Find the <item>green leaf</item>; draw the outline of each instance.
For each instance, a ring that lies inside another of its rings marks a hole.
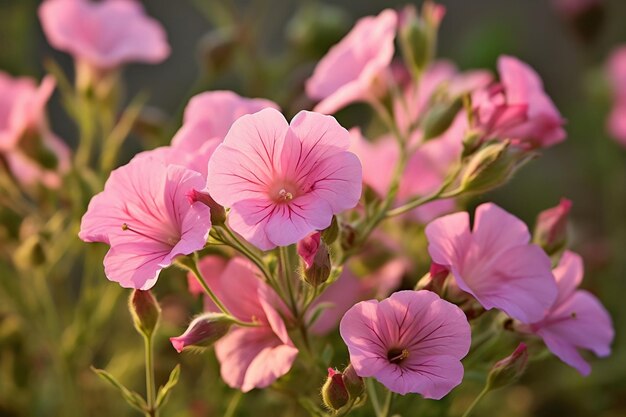
[[[180,365],[177,365],[171,372],[168,380],[166,384],[161,387],[158,392],[156,400],[155,408],[158,409],[165,404],[169,396],[170,391],[175,387],[178,382],[180,374]]]
[[[135,392],[130,390],[123,385],[112,375],[106,371],[101,369],[98,369],[92,366],[91,370],[97,374],[100,378],[109,383],[118,390],[126,402],[134,408],[144,413],[149,410],[148,406],[143,398],[139,394]]]

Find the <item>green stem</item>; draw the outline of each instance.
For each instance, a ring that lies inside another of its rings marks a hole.
[[[240,391],[236,391],[233,395],[230,400],[227,408],[224,414],[224,417],[233,417],[244,394]]]
[[[254,253],[254,250],[248,247],[246,243],[241,241],[230,228],[223,226],[218,229],[218,233],[221,241],[238,251],[254,263],[260,270],[270,284],[274,284],[272,276],[260,256]],[[225,238],[224,233],[228,236],[230,240]]]
[[[364,378],[365,382],[366,389],[374,410],[376,416],[379,417],[381,416],[382,408],[380,404],[373,379],[369,378]]]
[[[488,386],[486,384],[483,389],[468,408],[465,412],[462,417],[469,417],[474,409],[490,390]]]
[[[158,417],[158,411],[155,407],[156,392],[155,381],[154,366],[153,343],[153,339],[152,334],[148,335],[144,335],[145,356],[146,370],[146,386],[148,410],[146,413],[146,417]]]
[[[387,389],[387,393],[384,405],[383,406],[380,417],[388,417],[391,409],[392,399],[393,401],[394,394],[392,391],[388,390]]]
[[[289,261],[289,255],[287,251],[289,248],[282,246],[278,248],[279,256],[280,267],[284,283],[289,297],[289,301],[292,312],[297,319],[299,315],[298,312],[298,308],[296,300],[294,293],[294,289],[292,283],[292,272],[291,265]]]

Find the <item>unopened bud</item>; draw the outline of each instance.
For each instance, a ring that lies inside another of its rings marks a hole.
[[[224,207],[215,202],[211,196],[208,193],[192,189],[187,193],[187,197],[190,203],[200,202],[204,204],[210,208],[211,222],[214,225],[221,225],[225,223],[226,217],[226,213]]]
[[[330,275],[331,267],[330,256],[326,245],[322,239],[320,232],[315,233],[306,237],[298,242],[297,250],[305,265],[304,276],[305,281],[314,287],[318,286],[326,281]]]
[[[200,61],[207,70],[219,72],[227,68],[232,61],[234,53],[237,48],[237,39],[232,30],[219,29],[210,32],[202,37],[198,45],[198,56]]]
[[[328,372],[328,378],[322,387],[321,392],[323,403],[331,410],[335,412],[347,404],[350,398],[350,394],[346,388],[343,377],[341,373],[329,367]]]
[[[186,330],[182,335],[175,337],[171,337],[170,341],[177,352],[181,352],[186,348],[202,348],[209,347],[226,334],[234,322],[232,317],[222,313],[205,313],[193,319]]]
[[[533,242],[540,246],[550,255],[554,254],[560,250],[565,246],[567,238],[567,232],[568,216],[571,209],[572,202],[568,199],[562,198],[559,204],[555,207],[543,211],[538,216],[533,236]]]
[[[424,140],[428,140],[439,136],[445,132],[450,127],[456,116],[462,107],[462,100],[458,98],[450,102],[443,102],[435,103],[426,114],[421,124]]]
[[[351,398],[355,399],[362,396],[365,390],[363,379],[357,375],[355,369],[350,363],[344,370],[342,374],[343,380],[344,385]]]
[[[488,145],[479,150],[472,156],[463,172],[461,182],[461,187],[465,192],[478,193],[483,193],[499,187],[508,181],[519,167],[532,158],[532,154],[518,151],[509,150],[509,142],[497,142]]]
[[[288,40],[299,52],[315,58],[319,58],[323,55],[344,36],[350,24],[350,19],[346,11],[337,5],[315,1],[311,2],[307,2],[301,7],[296,12],[286,25],[286,36]]]
[[[322,231],[322,239],[326,244],[331,245],[335,242],[339,235],[339,230],[340,232],[338,221],[336,216],[333,216],[331,222],[330,226]]]
[[[160,319],[161,309],[157,301],[150,291],[134,289],[129,299],[129,310],[131,313],[136,330],[147,337],[152,335],[156,328]]]
[[[521,342],[512,354],[494,364],[487,378],[487,387],[490,389],[496,389],[510,384],[519,379],[524,372],[526,368],[528,360],[528,355],[527,346]]]
[[[407,67],[418,71],[422,70],[427,66],[429,55],[428,35],[423,21],[417,17],[417,13],[414,5],[407,5],[402,12],[402,23],[401,23],[398,36],[403,58]]]
[[[25,239],[15,251],[13,257],[14,263],[19,269],[26,270],[30,268],[40,266],[46,262],[46,255],[40,235],[31,235]]]

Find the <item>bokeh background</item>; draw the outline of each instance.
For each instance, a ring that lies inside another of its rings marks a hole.
[[[591,416],[617,417],[626,415],[626,214],[626,150],[606,135],[605,124],[612,97],[602,67],[614,46],[626,43],[626,0],[608,0],[595,37],[586,37],[558,15],[548,0],[440,0],[448,8],[440,33],[439,56],[455,61],[461,69],[493,68],[499,54],[512,54],[531,64],[543,78],[546,89],[567,121],[568,141],[544,152],[544,156],[529,164],[506,186],[471,203],[493,200],[531,224],[540,210],[556,205],[562,196],[573,200],[571,219],[571,247],[585,258],[586,269],[585,287],[598,295],[611,313],[617,330],[612,357],[593,361],[593,373],[586,379],[554,358],[534,364],[521,382],[487,398],[477,413],[486,416],[528,417]],[[169,59],[159,66],[131,65],[124,71],[126,101],[143,91],[149,92],[149,104],[124,152],[126,160],[139,150],[167,143],[180,123],[183,106],[193,93],[211,89],[231,89],[243,95],[273,98],[290,114],[311,105],[302,94],[302,83],[311,72],[316,60],[362,16],[377,13],[385,7],[399,7],[408,2],[375,0],[308,1],[262,0],[257,1],[151,0],[143,2],[149,14],[164,24],[173,50]],[[51,278],[54,302],[69,306],[61,315],[59,330],[77,346],[70,359],[56,360],[49,345],[60,341],[52,334],[40,338],[47,325],[46,317],[16,318],[0,297],[0,416],[118,416],[136,415],[89,371],[89,364],[104,367],[141,393],[143,382],[142,339],[134,333],[124,305],[127,293],[106,281],[99,264],[104,248],[93,248],[83,264],[71,266],[55,274],[70,274],[70,280]],[[198,304],[184,295],[185,280],[173,279],[155,289],[164,306],[164,323],[157,339],[157,379],[162,382],[176,362],[183,362],[182,383],[175,389],[164,414],[183,417],[220,415],[240,397],[215,378],[217,365],[211,354],[177,356],[166,338],[179,332]],[[0,0],[0,69],[15,75],[30,75],[40,78],[44,72],[43,60],[51,58],[69,73],[73,72],[71,58],[50,48],[43,35],[36,14],[37,0]],[[71,145],[75,145],[76,132],[55,95],[48,111],[53,130]],[[71,306],[87,278],[103,285],[93,287],[92,300],[107,300],[107,305]],[[298,415],[295,406],[285,406],[281,393],[271,393],[262,401],[278,415]],[[346,128],[368,118],[365,109],[355,105],[337,115]],[[452,412],[459,413],[481,387],[469,382]],[[78,321],[93,328],[74,336],[69,323],[75,326],[77,314],[92,318]],[[416,415],[431,415],[418,397],[411,399]],[[15,279],[0,263],[0,281]],[[241,405],[236,415],[253,415],[252,406]],[[262,394],[253,391],[249,404],[254,404]]]

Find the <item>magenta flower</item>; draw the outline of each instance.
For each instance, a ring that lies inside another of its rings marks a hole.
[[[361,194],[361,167],[357,157],[348,151],[349,134],[333,117],[305,111],[298,113],[289,125],[277,110],[269,108],[252,115],[244,115],[235,122],[222,143],[209,161],[207,189],[217,203],[230,208],[228,223],[232,229],[262,250],[266,250],[295,243],[313,231],[324,229],[329,226],[333,215],[356,206]]]
[[[469,351],[471,335],[470,326],[463,312],[456,306],[439,298],[436,294],[429,291],[401,291],[380,302],[374,300],[364,301],[355,305],[344,315],[340,325],[340,333],[349,350],[351,363],[359,377],[374,377],[391,391],[401,394],[418,393],[426,398],[439,399],[446,395],[462,381],[464,371],[460,361]]]
[[[177,165],[166,165],[158,158],[143,155],[135,158],[128,164],[113,171],[106,183],[103,191],[92,198],[86,213],[82,218],[79,236],[83,241],[108,243],[111,247],[104,259],[105,272],[108,278],[126,288],[149,289],[155,284],[161,269],[169,267],[177,256],[190,254],[204,247],[211,226],[209,208],[200,202],[190,203],[187,194],[191,189],[203,189],[204,180],[200,174]]]
[[[306,92],[310,98],[322,101],[315,107],[314,111],[328,114],[332,114],[349,104],[359,101],[366,101],[381,88],[376,83],[385,83],[385,73],[389,67],[394,53],[394,42],[397,26],[397,13],[390,9],[386,9],[377,16],[370,16],[360,19],[347,36],[329,50],[328,54],[319,62],[312,76],[306,83]]]
[[[242,258],[234,258],[228,264],[221,275],[213,274],[205,277],[208,284],[217,296],[236,318],[245,322],[255,322],[258,327],[236,327],[216,343],[216,354],[221,366],[221,376],[229,386],[247,392],[255,388],[264,388],[272,384],[275,380],[289,372],[298,352],[288,335],[284,319],[290,320],[291,316],[287,308],[271,288],[259,277],[260,273],[252,263]],[[210,310],[216,311],[215,306],[208,302]]]
[[[70,151],[66,145],[50,131],[45,112],[45,107],[53,92],[55,83],[51,76],[46,76],[38,87],[32,78],[22,77],[14,78],[0,71],[0,156],[5,162],[11,173],[21,184],[28,186],[38,183],[50,188],[58,188],[61,183],[61,175],[69,170]]]
[[[486,309],[498,308],[514,318],[526,323],[537,321],[543,317],[556,298],[557,290],[548,256],[537,245],[529,244],[530,236],[527,227],[522,221],[492,203],[487,203],[479,206],[476,210],[473,230],[470,230],[469,214],[465,212],[454,213],[437,219],[428,224],[425,231],[429,242],[428,249],[433,262],[448,268],[452,273],[459,288],[475,297],[478,302]]]
[[[592,350],[598,357],[604,357],[610,355],[614,332],[611,317],[596,297],[584,290],[576,290],[583,278],[583,264],[581,256],[566,250],[554,272],[558,288],[558,296],[554,304],[547,314],[541,320],[520,328],[523,330],[535,333],[543,339],[549,350],[567,364],[575,368],[583,375],[588,375],[591,371],[591,367],[579,353],[578,349]]]
[[[620,46],[614,50],[609,58],[606,69],[613,96],[614,105],[607,121],[607,127],[609,134],[613,137],[622,145],[626,147],[626,46]]]
[[[511,139],[516,145],[529,148],[548,147],[563,141],[567,137],[563,127],[564,121],[554,104],[544,91],[543,84],[537,73],[529,66],[516,58],[508,56],[501,56],[498,61],[498,70],[500,77],[500,83],[492,86],[474,96],[478,126],[488,137],[498,137],[502,139]]]

